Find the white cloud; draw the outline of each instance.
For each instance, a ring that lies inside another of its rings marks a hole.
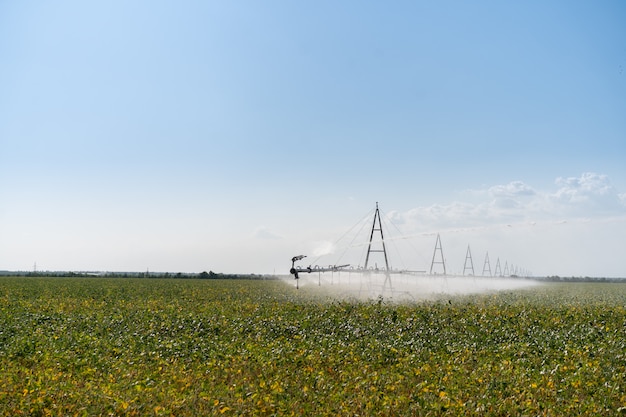
[[[564,211],[574,214],[592,215],[597,214],[617,213],[623,211],[624,207],[624,202],[623,198],[612,185],[607,175],[587,172],[581,175],[581,177],[557,178],[556,183],[560,188],[554,193],[549,196],[550,200]]]
[[[493,186],[488,189],[489,194],[495,197],[506,197],[527,196],[531,196],[536,194],[535,190],[521,181],[513,181],[508,184],[504,185],[499,185]]]
[[[523,206],[521,202],[513,198],[499,198],[492,201],[491,205],[494,209],[509,210],[514,210],[522,208]]]
[[[487,198],[481,201],[472,203],[458,202],[447,204],[434,204],[430,206],[418,207],[403,213],[396,212],[391,219],[392,222],[402,224],[413,231],[435,230],[481,226],[499,222],[502,223],[525,220],[533,203],[510,197],[502,198]]]
[[[574,192],[598,194],[608,194],[613,188],[607,175],[587,172],[582,174],[580,178],[572,177],[564,178],[560,177],[555,181],[557,185],[564,187],[559,192]]]
[[[552,221],[566,217],[600,217],[608,215],[626,215],[626,194],[619,194],[612,185],[607,175],[594,173],[584,173],[579,177],[559,178],[554,182],[559,188],[555,190],[537,190],[521,181],[514,181],[507,184],[490,186],[482,190],[473,190],[465,192],[473,197],[474,202],[454,202],[447,204],[436,204],[414,208],[405,212],[393,212],[388,216],[392,222],[404,225],[413,231],[426,230],[434,230],[446,228],[471,227],[513,222],[530,222],[539,220]]]

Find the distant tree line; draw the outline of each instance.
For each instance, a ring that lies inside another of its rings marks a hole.
[[[212,271],[207,272],[205,271],[198,273],[185,273],[179,272],[175,273],[165,272],[84,272],[62,271],[0,271],[0,276],[46,277],[80,277],[97,278],[101,277],[110,278],[135,278],[158,279],[238,279],[266,280],[279,279],[276,275],[254,274],[232,274],[216,273]]]
[[[587,276],[573,277],[575,276],[567,277],[563,277],[556,275],[555,276],[539,277],[533,277],[532,279],[539,281],[556,282],[595,282],[618,283],[626,283],[626,278],[620,278],[598,277],[591,277]]]

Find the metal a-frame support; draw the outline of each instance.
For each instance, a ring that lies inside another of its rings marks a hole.
[[[483,267],[482,276],[487,276],[491,277],[493,276],[492,273],[489,258],[488,251],[485,256],[484,264]],[[489,275],[485,275],[487,271]]]
[[[500,261],[498,257],[495,269],[494,275],[498,277],[502,277],[502,272],[501,270]]]
[[[444,258],[440,236],[441,235],[437,234],[437,237],[434,251],[429,274],[432,275],[433,273],[434,265],[437,264],[441,264],[443,268],[443,275],[446,275],[445,259]],[[435,261],[436,256],[438,251],[440,255],[440,261]]]
[[[470,248],[469,244],[468,246],[464,265],[463,274],[464,275],[466,275],[466,270],[470,270],[472,277],[474,274],[475,276],[473,263]],[[468,264],[468,259],[469,261],[469,267]]]
[[[368,267],[369,259],[371,252],[381,252],[384,254],[385,266],[385,281],[383,287],[384,290],[388,282],[391,290],[390,268],[389,270],[388,260],[384,238],[378,203],[376,201],[376,208],[372,227],[370,236],[366,258],[364,268],[367,272]],[[382,249],[372,249],[372,242],[375,230],[379,232],[382,245]],[[376,225],[378,220],[378,228]]]

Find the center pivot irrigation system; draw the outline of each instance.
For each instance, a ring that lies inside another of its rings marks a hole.
[[[307,255],[298,255],[291,258],[292,263],[290,272],[296,280],[296,285],[299,289],[299,279],[301,273],[308,273],[317,272],[319,277],[324,272],[342,272],[355,273],[370,277],[370,285],[372,274],[384,274],[383,292],[388,288],[392,293],[391,274],[439,276],[455,276],[454,274],[450,275],[447,269],[439,234],[437,236],[429,273],[425,271],[390,269],[388,255],[384,237],[380,212],[377,201],[366,253],[364,266],[353,267],[349,264],[325,266],[311,265],[304,267],[297,266],[296,262],[303,260]],[[488,251],[485,256],[485,260],[480,277],[498,277],[523,278],[532,276],[532,272],[505,262],[503,270],[498,257],[495,267],[495,271],[492,273]],[[475,271],[471,253],[468,244],[462,274],[457,276],[475,276]],[[370,255],[375,252],[381,252],[384,256],[384,268],[379,268],[377,264],[370,266]],[[443,269],[442,273],[437,271]]]
[[[299,273],[303,272],[307,273],[316,272],[328,272],[330,271],[335,272],[344,270],[350,266],[350,264],[340,265],[335,265],[327,267],[313,266],[309,266],[305,268],[296,267],[295,262],[300,260],[306,257],[306,255],[299,255],[292,258],[292,266],[290,272],[294,277],[297,280],[299,280]],[[297,282],[297,288],[299,288],[298,281]],[[352,272],[353,270],[349,270]]]
[[[383,290],[388,287],[392,290],[390,274],[413,273],[417,272],[422,273],[426,271],[402,271],[390,269],[388,260],[379,208],[377,202],[366,255],[364,266],[355,268],[350,266],[350,264],[338,265],[333,265],[326,267],[322,267],[317,265],[305,267],[297,267],[296,262],[304,259],[307,255],[299,255],[292,257],[292,264],[290,272],[296,280],[296,285],[299,289],[299,283],[300,273],[325,272],[339,272],[344,271],[352,273],[359,273],[366,274],[382,272],[385,276],[385,280],[383,286]],[[377,266],[374,268],[368,268],[370,259],[370,253],[379,252],[384,255],[385,268],[381,271]],[[377,231],[380,235],[380,247],[372,247],[374,236]]]

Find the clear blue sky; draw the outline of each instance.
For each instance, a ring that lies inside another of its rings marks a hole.
[[[435,233],[440,232],[450,270],[462,269],[468,243],[482,266],[482,253],[519,264],[539,275],[626,276],[626,53],[626,6],[622,1],[406,2],[158,1],[57,2],[9,1],[0,5],[0,270],[48,269],[53,270],[122,270],[248,272],[287,272],[291,255],[313,252],[339,237],[379,201],[386,216],[421,254],[404,260],[406,267],[422,267],[431,260]]]

